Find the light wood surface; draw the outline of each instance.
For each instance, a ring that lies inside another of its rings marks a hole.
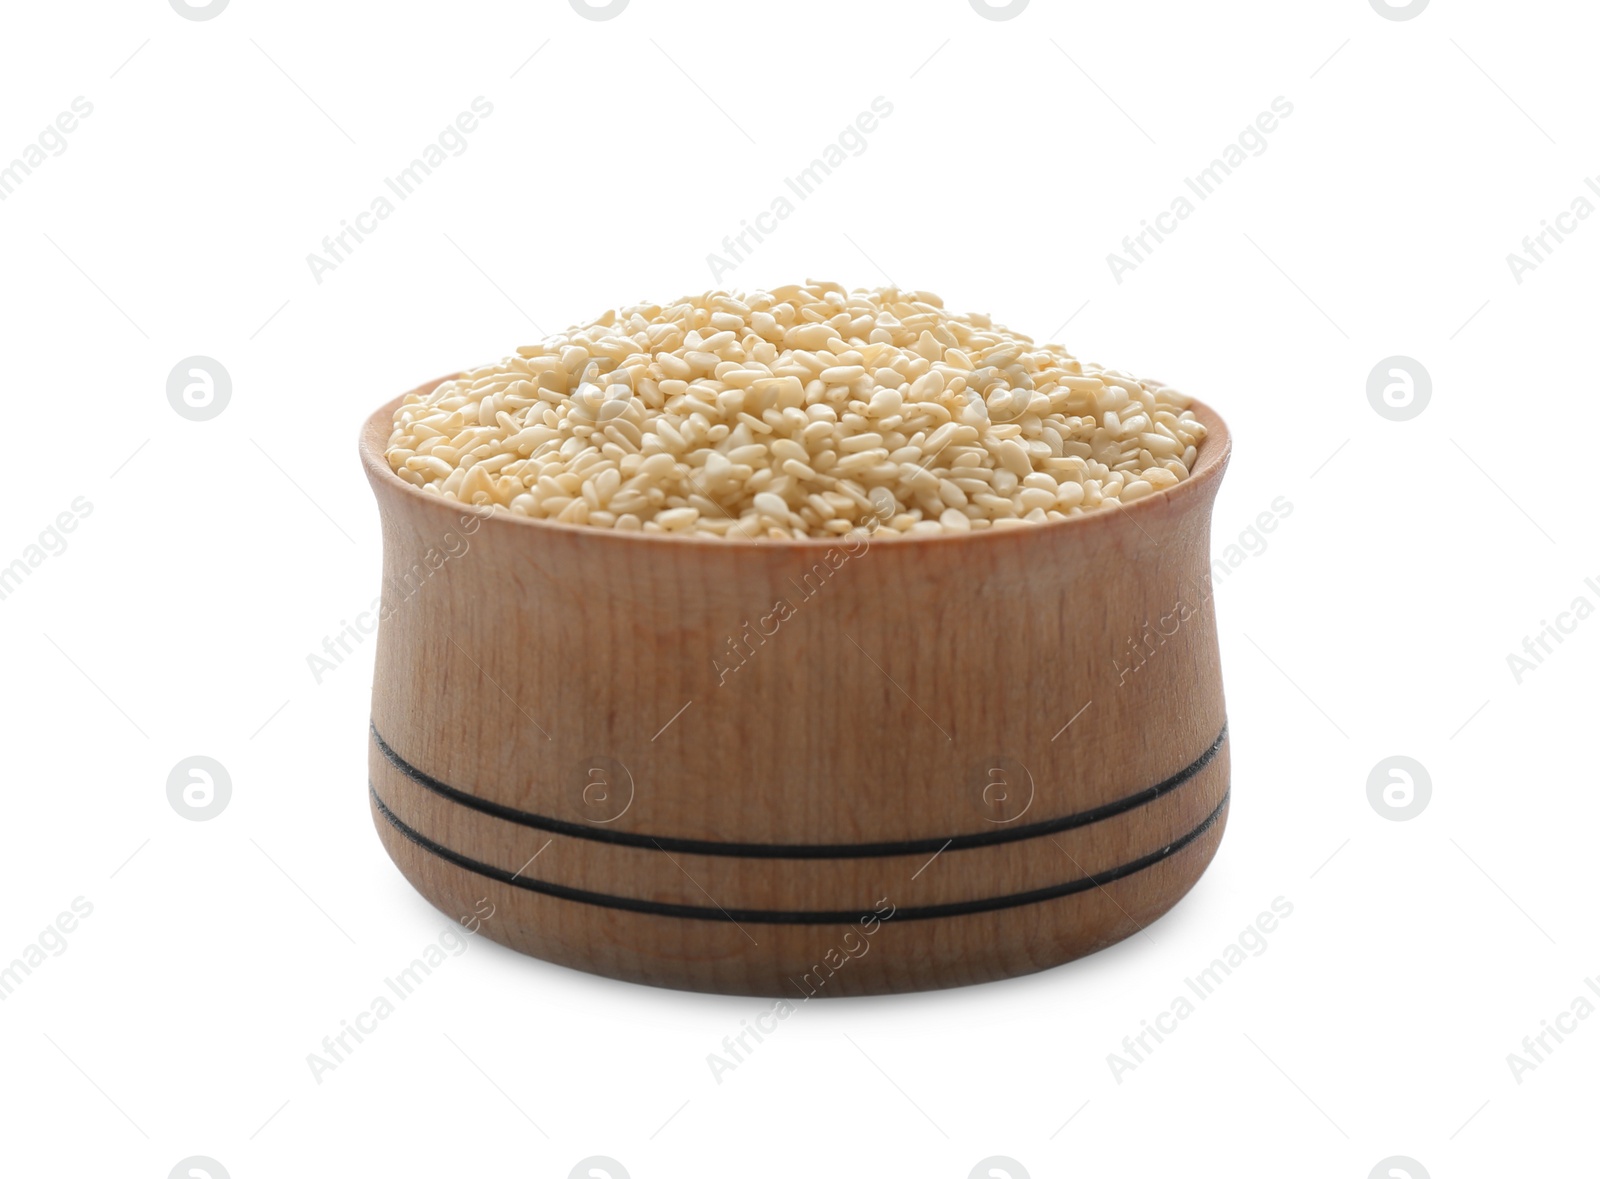
[[[512,947],[565,965],[657,985],[791,997],[921,989],[982,981],[1055,965],[1128,936],[1175,904],[1209,863],[1226,821],[1229,753],[1209,577],[1209,516],[1230,447],[1226,427],[1208,407],[1193,406],[1210,431],[1191,479],[1136,503],[1037,528],[924,539],[736,543],[630,534],[476,512],[400,481],[383,458],[394,401],[369,418],[360,449],[384,524],[384,586],[369,744],[374,821],[391,856],[423,896],[454,918],[495,906],[482,931]]]

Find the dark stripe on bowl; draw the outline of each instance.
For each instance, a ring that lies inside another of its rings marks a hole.
[[[418,785],[455,803],[508,822],[561,835],[625,846],[702,855],[787,859],[861,858],[912,855],[989,846],[1040,837],[1093,824],[1142,807],[1182,786],[1204,770],[1222,748],[1228,733],[1226,722],[1216,738],[1194,761],[1160,783],[1118,800],[1066,816],[982,832],[910,840],[837,844],[748,843],[662,836],[612,830],[531,813],[486,800],[449,785],[411,765],[392,749],[373,725],[369,725],[376,747],[395,768]]]
[[[475,874],[519,888],[560,899],[649,915],[735,923],[792,925],[852,924],[864,919],[886,920],[873,910],[807,911],[800,910],[730,909],[663,902],[614,895],[531,879],[457,853],[413,830],[388,809],[369,782],[370,798],[379,812],[398,832],[428,853]],[[1108,871],[1037,889],[989,898],[897,909],[889,919],[896,922],[965,916],[1041,903],[1100,887],[1143,871],[1180,851],[1198,839],[1218,821],[1231,798],[1231,789],[1205,819],[1188,833],[1156,851]]]

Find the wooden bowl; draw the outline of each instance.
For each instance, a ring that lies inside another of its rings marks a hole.
[[[1229,750],[1210,582],[1209,515],[1231,448],[1225,423],[1203,404],[1192,407],[1209,431],[1191,479],[1131,504],[1029,529],[913,539],[743,543],[622,533],[476,510],[406,484],[383,458],[397,398],[367,420],[359,449],[383,519],[384,584],[370,729],[370,802],[380,838],[402,872],[433,905],[516,950],[595,973],[661,986],[800,998],[938,988],[1034,972],[1114,944],[1161,916],[1195,883],[1215,852],[1228,815]]]

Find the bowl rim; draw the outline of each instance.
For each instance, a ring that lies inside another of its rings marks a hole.
[[[445,381],[466,375],[459,372],[428,381],[382,404],[363,421],[358,450],[370,481],[447,511],[468,512],[488,520],[548,533],[617,544],[654,543],[682,549],[710,546],[712,551],[744,551],[789,552],[839,547],[866,532],[860,526],[836,537],[731,540],[725,537],[624,531],[518,515],[505,510],[483,512],[480,507],[423,490],[399,477],[389,466],[385,452],[395,410],[410,396],[429,392]],[[1208,434],[1197,449],[1197,464],[1187,479],[1128,504],[1116,503],[1120,511],[1097,509],[1072,518],[1022,528],[986,529],[977,532],[904,535],[880,538],[895,548],[989,543],[1107,526],[1125,515],[1135,520],[1163,508],[1184,509],[1195,497],[1213,495],[1231,457],[1232,435],[1222,417],[1206,403],[1190,397],[1188,407],[1205,426]],[[875,530],[863,538],[870,543],[879,539]]]

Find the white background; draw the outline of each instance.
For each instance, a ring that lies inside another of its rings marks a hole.
[[[1407,1155],[1434,1177],[1591,1172],[1600,1019],[1590,1019],[1518,1083],[1505,1059],[1600,976],[1594,912],[1596,618],[1587,620],[1518,684],[1506,657],[1600,578],[1592,514],[1596,217],[1516,283],[1505,259],[1600,174],[1589,5],[1436,2],[1411,21],[1383,20],[1368,3],[1032,4],[1010,21],[982,20],[964,0],[788,4],[635,0],[612,21],[583,20],[564,0],[441,5],[238,1],[205,22],[142,2],[7,5],[0,82],[0,163],[15,156],[80,95],[94,111],[0,206],[7,437],[0,565],[17,558],[79,496],[93,512],[0,606],[7,778],[0,963],[21,954],[76,896],[94,910],[0,1005],[0,1172],[163,1177],[186,1155],[213,1157],[233,1176],[561,1175],[597,1153],[649,1176],[965,1175],[984,1156],[1007,1155],[1032,1174],[1367,1176],[1380,1158]],[[412,893],[374,837],[364,787],[372,643],[317,685],[306,657],[378,593],[380,533],[354,448],[359,421],[399,391],[623,303],[711,287],[707,257],[880,94],[894,113],[724,284],[751,289],[810,277],[924,288],[1093,360],[1173,382],[1225,414],[1237,448],[1214,515],[1218,554],[1280,495],[1294,510],[1216,589],[1233,744],[1233,813],[1218,858],[1192,894],[1143,937],[1035,977],[942,993],[806,1004],[719,1085],[705,1059],[768,1002],[654,990],[565,971],[476,938],[320,1085],[305,1059],[451,922]],[[318,284],[305,259],[480,94],[494,112],[408,202]],[[1115,1081],[1106,1060],[1279,895],[1294,915],[1142,1065]],[[1147,261],[1117,282],[1105,260],[1280,95],[1294,113]],[[228,767],[233,799],[216,820],[186,822],[165,797],[168,770],[197,753]],[[168,371],[195,353],[226,365],[234,394],[214,421],[185,421],[166,402]],[[1390,822],[1367,802],[1368,771],[1394,753],[1427,766],[1433,799],[1416,820]],[[1395,353],[1426,366],[1434,394],[1420,417],[1393,423],[1367,403],[1367,373]]]

